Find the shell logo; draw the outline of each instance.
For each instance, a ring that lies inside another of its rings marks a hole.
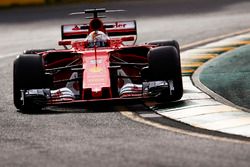
[[[98,67],[99,66],[95,66],[91,68],[90,67],[90,71],[94,73],[97,73],[102,71],[102,68]]]

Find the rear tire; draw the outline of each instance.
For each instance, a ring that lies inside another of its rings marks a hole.
[[[160,95],[157,98],[157,100],[162,102],[167,101],[175,101],[181,99],[181,98],[183,94],[183,88],[181,71],[180,56],[178,51],[176,47],[170,46],[163,46],[161,47],[152,48],[149,52],[148,55],[149,64],[148,71],[149,75],[148,76],[150,81],[166,81],[169,83],[167,84],[172,84],[174,88],[175,89],[171,91],[171,94],[169,89],[167,90],[162,91]]]
[[[56,50],[53,48],[49,48],[51,49],[36,49],[26,50],[22,53],[25,54],[36,54],[40,52],[43,52],[51,50]]]
[[[32,105],[28,103],[22,104],[23,103],[21,99],[21,90],[34,89],[39,89],[48,87],[48,81],[46,80],[45,69],[44,71],[43,61],[42,57],[40,55],[32,54],[24,54],[19,56],[18,56],[14,62],[13,67],[13,96],[14,104],[17,109],[24,110],[33,108],[36,109],[41,109],[41,106]]]
[[[160,46],[172,46],[176,48],[178,52],[178,54],[180,54],[180,50],[179,43],[177,41],[173,40],[168,41],[162,40],[158,40],[160,41],[153,41],[146,44]]]
[[[110,69],[110,76],[111,80],[110,78],[111,84],[112,99],[113,98],[115,98],[119,96],[118,89],[118,82],[117,73],[118,73],[117,69]]]

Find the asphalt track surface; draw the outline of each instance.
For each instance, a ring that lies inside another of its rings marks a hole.
[[[60,37],[60,24],[81,22],[80,17],[68,17],[67,13],[81,10],[83,8],[94,7],[121,8],[126,9],[130,12],[113,15],[110,19],[118,18],[123,19],[138,19],[139,42],[144,42],[156,39],[177,39],[183,45],[207,38],[244,29],[250,27],[250,1],[220,0],[213,1],[197,0],[177,0],[161,1],[155,0],[153,4],[138,1],[126,2],[114,2],[106,4],[85,4],[1,10],[0,14],[0,95],[0,166],[221,166],[250,166],[250,144],[243,142],[236,143],[228,141],[197,137],[160,129],[130,120],[119,113],[119,108],[112,107],[78,112],[71,111],[65,112],[49,112],[28,114],[17,112],[12,103],[12,63],[16,54],[28,48],[46,48],[56,47],[56,42]],[[136,110],[145,110],[144,106],[139,106]]]

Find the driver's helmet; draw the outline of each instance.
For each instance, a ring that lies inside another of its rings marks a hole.
[[[86,47],[91,48],[95,47],[93,46],[100,47],[107,47],[109,45],[109,41],[110,39],[106,34],[101,31],[94,31],[92,32],[87,36],[86,41]]]

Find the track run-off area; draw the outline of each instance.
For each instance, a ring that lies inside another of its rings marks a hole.
[[[147,1],[136,1],[124,1],[67,5],[32,7],[4,9],[0,11],[0,89],[0,166],[221,166],[250,166],[250,148],[249,139],[242,137],[216,132],[193,128],[188,125],[180,123],[164,117],[156,118],[150,115],[147,107],[141,104],[133,106],[122,106],[88,110],[67,110],[63,112],[55,112],[47,111],[29,114],[17,112],[12,101],[12,67],[14,58],[24,50],[34,48],[52,48],[57,47],[57,42],[60,38],[60,25],[67,23],[79,23],[86,20],[80,17],[69,17],[67,13],[81,11],[86,8],[101,7],[112,9],[124,9],[128,11],[114,15],[108,15],[107,20],[137,20],[138,35],[138,44],[154,40],[176,39],[183,46],[206,39],[250,28],[250,2],[242,0],[238,1],[228,0],[215,1],[195,0],[184,1],[180,0],[157,0],[151,4]],[[137,116],[144,113],[149,119],[142,121],[133,119]],[[123,116],[122,111],[137,114],[130,117]],[[164,104],[165,109],[176,104]],[[153,127],[151,122],[158,125]]]

